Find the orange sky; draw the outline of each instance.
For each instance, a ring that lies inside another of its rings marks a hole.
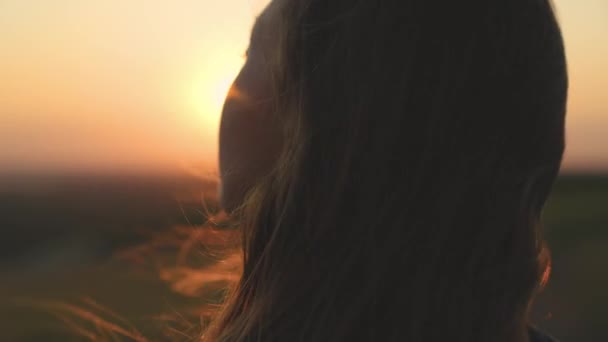
[[[267,0],[179,0],[171,1],[149,0],[1,0],[0,6],[0,170],[131,169],[155,169],[197,165],[202,161],[215,164],[219,115],[223,95],[242,63],[250,28],[255,16]],[[565,167],[570,170],[608,170],[608,4],[607,0],[555,0],[567,44],[571,82],[568,128],[568,145]]]

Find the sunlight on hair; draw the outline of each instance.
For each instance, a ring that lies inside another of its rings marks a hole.
[[[118,341],[122,338],[127,338],[136,342],[152,342],[146,338],[133,326],[130,323],[108,309],[100,305],[90,298],[85,297],[81,299],[81,303],[72,304],[61,301],[49,300],[18,299],[14,301],[17,305],[29,307],[45,311],[58,318],[72,334],[79,336],[91,341]]]
[[[208,223],[202,226],[186,225],[175,226],[171,231],[157,233],[146,243],[119,253],[116,257],[139,264],[145,263],[153,264],[159,277],[168,283],[174,291],[184,296],[195,297],[201,296],[207,292],[225,288],[239,279],[242,267],[242,256],[239,244],[241,234],[238,230],[230,228],[219,228],[228,217],[221,213],[209,218]]]
[[[541,277],[540,285],[541,289],[544,289],[547,285],[550,279],[552,268],[552,263],[550,257],[547,257],[546,261],[546,265]]]
[[[239,279],[241,264],[241,257],[240,253],[236,252],[226,258],[209,267],[204,268],[200,268],[185,266],[179,266],[161,269],[160,274],[161,279],[169,283],[174,291],[187,296],[198,297],[202,295],[207,291],[214,289],[220,289],[226,287],[226,284],[235,282]]]
[[[218,208],[216,197],[203,195],[204,200],[200,202],[200,196],[187,193],[177,197],[182,209],[184,223],[175,225],[169,229],[157,231],[145,231],[145,243],[124,249],[114,254],[113,260],[133,271],[142,272],[148,277],[162,281],[177,297],[187,300],[187,304],[165,303],[169,308],[146,317],[135,317],[138,321],[142,319],[153,322],[146,323],[148,329],[140,331],[135,326],[139,327],[141,322],[134,324],[88,297],[71,300],[60,298],[24,298],[13,300],[17,306],[30,308],[47,313],[57,318],[58,324],[71,335],[75,335],[89,341],[120,341],[151,342],[161,340],[194,340],[199,337],[221,308],[229,289],[238,281],[242,272],[242,255],[240,232],[228,216]],[[192,224],[194,218],[189,217],[194,213],[204,218],[204,223]],[[189,206],[187,211],[183,206]]]

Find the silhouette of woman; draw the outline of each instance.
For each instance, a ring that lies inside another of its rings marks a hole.
[[[568,82],[562,37],[549,0],[381,0],[273,0],[258,18],[252,31],[247,60],[225,103],[220,132],[221,205],[242,224],[244,272],[222,311],[203,336],[205,341],[485,341],[512,342],[553,340],[530,326],[528,315],[531,303],[547,276],[549,263],[541,229],[540,214],[560,167],[564,146],[564,122]]]

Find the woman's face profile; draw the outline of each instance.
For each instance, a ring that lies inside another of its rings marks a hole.
[[[225,101],[222,113],[219,136],[219,155],[220,183],[219,193],[220,203],[223,208],[229,211],[240,205],[246,194],[259,178],[268,171],[276,158],[280,145],[280,131],[273,119],[272,106],[273,95],[271,79],[273,65],[267,53],[273,50],[273,45],[276,41],[273,36],[273,5],[276,1],[268,6],[257,19],[251,34],[250,44],[247,53],[246,61],[235,80]]]

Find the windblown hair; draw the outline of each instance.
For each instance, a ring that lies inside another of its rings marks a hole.
[[[549,0],[382,0],[285,0],[278,3],[278,49],[268,57],[274,62],[275,116],[284,131],[283,151],[271,172],[260,180],[238,212],[243,231],[244,272],[220,315],[202,339],[209,341],[518,341],[525,336],[529,307],[548,265],[541,229],[541,211],[559,170],[564,148],[564,122],[568,82],[561,34]]]

